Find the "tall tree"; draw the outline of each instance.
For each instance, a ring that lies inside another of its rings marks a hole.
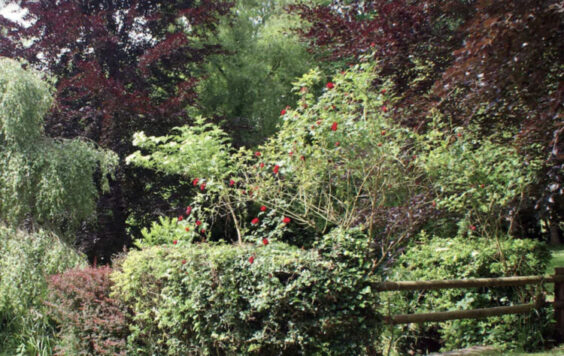
[[[9,45],[0,48],[0,55],[25,58],[35,66],[46,69],[57,78],[56,104],[47,119],[46,130],[49,135],[57,137],[70,137],[85,136],[118,153],[122,158],[131,151],[132,132],[143,130],[161,135],[173,126],[188,122],[184,107],[193,102],[197,80],[193,69],[209,55],[219,49],[214,45],[206,45],[204,40],[215,28],[216,19],[230,8],[228,1],[199,0],[149,1],[125,0],[82,0],[36,1],[22,0],[19,5],[28,11],[25,20],[30,26],[10,24]],[[99,217],[103,230],[84,245],[91,256],[98,255],[106,258],[125,243],[125,221],[128,213],[126,206],[135,205],[136,199],[142,194],[144,183],[132,178],[143,175],[122,169],[109,195],[103,197]]]
[[[225,49],[225,53],[217,54],[210,57],[204,69],[205,79],[200,82],[199,88],[198,109],[205,117],[216,118],[231,135],[236,146],[242,145],[251,146],[261,142],[275,132],[280,116],[280,110],[289,105],[295,105],[298,97],[291,94],[292,82],[313,67],[313,61],[307,50],[307,46],[293,30],[304,25],[297,15],[288,13],[285,8],[289,4],[293,4],[295,0],[270,1],[266,0],[238,0],[231,13],[221,19],[217,36],[211,40]]]

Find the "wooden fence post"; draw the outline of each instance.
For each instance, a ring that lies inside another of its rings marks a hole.
[[[564,282],[559,280],[555,278],[554,290],[555,294],[554,301],[554,307],[556,324],[556,328],[557,336],[560,342],[564,341]],[[564,267],[556,267],[555,270],[555,277],[559,277],[564,276]]]

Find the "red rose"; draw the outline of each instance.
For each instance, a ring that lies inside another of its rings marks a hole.
[[[287,224],[292,220],[288,217],[284,217],[283,219],[283,223]]]
[[[189,205],[186,209],[186,212],[185,212],[187,216],[191,214],[192,209]]]
[[[205,234],[206,232],[206,230],[204,229],[202,229],[200,230],[201,234]]]
[[[259,166],[261,167],[259,168],[264,168],[264,164],[262,161]]]
[[[317,125],[321,125],[322,121],[323,120],[317,120],[316,123]]]
[[[192,186],[197,186],[199,181],[199,179],[197,178],[195,178],[192,183],[194,185]]]
[[[258,150],[256,153],[255,151],[255,156],[258,157],[262,156],[261,155],[261,154]]]
[[[334,88],[334,84],[332,82],[328,82],[326,85],[327,90],[328,89],[332,89]]]
[[[282,109],[280,113],[281,117],[282,116],[286,114],[286,110],[284,109]]]
[[[255,225],[259,223],[259,219],[256,217],[252,219],[251,224]]]
[[[269,242],[267,238],[263,238],[262,241],[263,245],[266,245],[264,246],[268,245]]]
[[[305,156],[301,155],[303,156],[300,156],[300,160],[305,161]]]
[[[384,113],[388,111],[388,108],[386,106],[382,106],[382,108],[381,108]]]
[[[382,143],[378,143],[377,146],[380,147],[382,146]]]
[[[460,137],[463,135],[459,132],[458,134],[457,132],[457,136]]]
[[[201,225],[201,221],[199,220],[198,220],[195,222],[196,226],[200,226]]]
[[[181,262],[183,265],[187,263],[187,262],[184,258]]]
[[[232,186],[235,184],[235,181],[231,179],[229,182],[229,185]]]
[[[277,165],[275,165],[273,169],[274,174],[278,174],[279,170],[280,167]]]
[[[386,135],[387,131],[386,133],[386,130],[382,130],[381,133],[382,136]]]
[[[185,227],[185,231],[188,232],[190,231],[190,228],[189,227]]]
[[[254,256],[251,256],[248,260],[250,264],[253,264],[254,262]]]
[[[200,186],[201,191],[204,191],[206,187],[206,183],[202,183]]]
[[[265,207],[264,205],[260,207],[260,210],[264,212],[265,211],[267,210],[266,205]]]
[[[288,151],[290,152],[288,153],[291,158],[293,156],[293,152],[292,151]]]
[[[381,94],[385,94],[387,92],[386,89],[382,89],[381,92]]]
[[[173,243],[175,245],[179,242],[176,240],[174,240]]]
[[[338,140],[335,144],[336,148],[337,147],[341,144],[340,143]]]
[[[470,228],[473,232],[474,231],[476,230],[476,226],[472,225],[471,224]]]
[[[338,126],[338,123],[336,122],[334,122],[331,127],[331,128],[332,131],[336,131]]]

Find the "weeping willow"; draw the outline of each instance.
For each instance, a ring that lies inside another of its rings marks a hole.
[[[52,105],[52,85],[37,72],[29,69],[24,69],[25,64],[10,59],[0,58],[0,220],[12,226],[27,224],[52,228],[57,231],[74,231],[83,221],[93,220],[99,190],[106,191],[109,186],[108,180],[117,164],[117,156],[112,152],[98,148],[94,143],[81,139],[55,139],[44,136],[44,116]]]

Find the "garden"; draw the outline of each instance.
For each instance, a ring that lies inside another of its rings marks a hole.
[[[557,268],[564,267],[563,247],[564,80],[564,11],[560,1],[355,1],[239,0],[159,1],[20,1],[0,1],[0,355],[419,355],[479,347],[494,355],[556,355],[562,352],[564,284]],[[434,312],[434,320],[415,322],[408,318]],[[481,317],[450,317],[479,310]],[[432,284],[449,284],[448,290],[428,287]]]

